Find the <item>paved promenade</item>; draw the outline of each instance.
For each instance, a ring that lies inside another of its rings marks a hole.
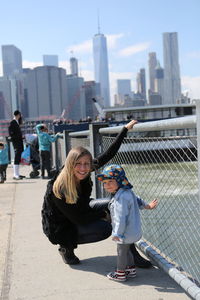
[[[1,300],[41,300],[45,299],[52,300],[98,300],[102,299],[111,300],[180,300],[192,299],[185,294],[183,289],[176,284],[170,277],[161,270],[156,267],[147,270],[141,269],[137,269],[137,277],[129,280],[124,283],[113,282],[106,278],[107,272],[114,270],[116,263],[116,248],[115,243],[108,239],[104,241],[92,244],[82,245],[76,251],[77,256],[81,259],[82,264],[72,267],[64,264],[58,252],[58,247],[50,244],[42,232],[40,212],[47,180],[27,178],[23,180],[15,182],[12,178],[12,169],[9,165],[8,172],[8,181],[0,185],[0,278]],[[22,174],[28,175],[30,171],[31,167],[24,167],[20,169]]]

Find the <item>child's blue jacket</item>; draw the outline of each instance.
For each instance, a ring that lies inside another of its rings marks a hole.
[[[131,189],[126,189],[120,188],[112,198],[110,202],[109,206],[112,222],[112,236],[116,236],[120,238],[120,241],[116,243],[130,244],[137,241],[141,238],[142,234],[140,215],[139,208],[142,210],[147,203],[143,201],[140,197],[136,196]]]
[[[40,130],[41,124],[37,124],[39,125],[36,125],[36,131],[38,136],[39,148],[40,151],[50,151],[51,147],[51,143],[56,141],[56,140],[58,137],[58,135],[52,136],[47,133],[48,132],[43,132]]]
[[[9,163],[8,154],[8,147],[5,143],[4,148],[5,149],[0,149],[0,165],[4,165]]]

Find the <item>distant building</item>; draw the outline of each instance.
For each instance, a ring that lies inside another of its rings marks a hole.
[[[178,40],[178,36],[177,32],[165,32],[167,33],[163,33],[163,41],[164,63],[164,74],[165,90],[165,94],[163,104],[176,104],[181,98],[181,85],[180,74],[179,59]]]
[[[165,69],[161,68],[159,61],[158,63],[155,70],[155,93],[159,94],[161,98],[161,102],[160,104],[164,104],[165,91],[164,84],[164,70]],[[158,104],[160,103],[156,103]]]
[[[11,96],[11,91],[10,80],[6,78],[2,77],[0,77],[0,108],[1,106],[0,113],[0,119],[9,119],[12,117],[13,111],[12,113]]]
[[[2,45],[2,54],[3,72],[3,76],[8,77],[12,77],[14,74],[23,72],[22,71],[22,54],[20,49],[13,45]]]
[[[162,119],[173,118],[189,115],[195,115],[196,111],[196,107],[195,104],[177,104],[175,105],[164,105],[137,107],[131,106],[133,107],[123,107],[105,108],[104,111],[106,115],[107,119],[111,118],[117,121],[127,120],[131,118],[134,119],[143,121],[146,120],[158,120]]]
[[[27,104],[28,104],[28,114],[29,118],[36,118],[40,116],[48,116],[53,115],[59,117],[64,109],[67,105],[67,94],[66,73],[65,69],[60,68],[52,66],[44,66],[40,67],[37,67],[27,72],[26,76],[24,80],[24,86]]]
[[[58,67],[59,63],[58,60],[58,56],[56,55],[43,55],[43,65],[46,66],[53,66]]]
[[[75,57],[71,57],[70,60],[70,67],[71,75],[76,76],[78,76],[78,61]]]
[[[86,118],[86,109],[85,96],[84,81],[82,77],[76,77],[72,75],[68,75],[66,76],[67,88],[67,98],[68,100],[67,104],[65,108],[66,112],[65,113],[67,119],[77,121],[82,120]]]
[[[151,93],[155,92],[155,85],[156,71],[157,61],[156,54],[155,52],[151,52],[150,54],[149,52],[149,58],[148,62],[149,70],[149,92]]]
[[[152,91],[149,95],[149,105],[153,106],[154,105],[162,105],[162,98],[160,94],[155,92],[153,93]]]
[[[137,90],[138,94],[140,94],[142,99],[146,102],[146,78],[145,69],[143,68],[141,68],[137,75]]]
[[[126,97],[126,101],[130,102],[129,101],[127,98],[128,96],[130,99],[131,95],[131,80],[127,79],[118,79],[117,82],[117,87],[116,104],[118,104],[123,105],[125,101],[125,99]]]
[[[93,37],[93,53],[94,61],[95,77],[95,81],[100,84],[100,88],[102,100],[104,107],[109,107],[110,105],[110,96],[109,77],[108,66],[107,45],[106,38],[103,34],[99,33]]]
[[[92,98],[95,98],[98,102],[98,98],[100,93],[100,84],[95,82],[96,81],[85,81],[84,83],[85,95],[86,111],[86,115],[87,119],[89,117],[94,120],[98,115],[99,114],[93,101],[92,102]]]

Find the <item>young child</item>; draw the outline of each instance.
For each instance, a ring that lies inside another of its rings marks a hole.
[[[112,222],[112,240],[116,241],[117,245],[117,270],[114,272],[110,272],[107,276],[109,279],[117,281],[126,281],[127,277],[135,277],[136,273],[133,256],[130,250],[130,245],[140,239],[142,235],[140,216],[139,209],[154,209],[158,203],[156,199],[149,203],[150,204],[145,203],[142,199],[135,195],[132,190],[132,186],[126,177],[124,169],[119,165],[114,165],[114,164],[104,168],[103,172],[97,176],[98,180],[102,182],[105,190],[111,194],[111,200],[109,204],[109,208]]]
[[[47,127],[43,124],[39,124],[36,126],[36,130],[38,137],[39,147],[40,157],[40,161],[41,175],[42,179],[45,179],[44,172],[45,174],[45,169],[47,170],[48,178],[51,178],[50,169],[51,171],[51,152],[50,154],[51,147],[51,143],[56,141],[58,137],[58,133],[54,136],[49,135]]]
[[[5,180],[6,182],[6,170],[9,162],[8,155],[8,148],[7,144],[5,144],[1,142],[0,145],[0,183],[4,183]]]

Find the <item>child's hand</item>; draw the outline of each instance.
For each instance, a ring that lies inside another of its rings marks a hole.
[[[145,208],[147,209],[151,209],[149,210],[156,208],[158,204],[158,200],[156,199],[155,199],[149,203]]]
[[[120,238],[116,236],[112,236],[112,240],[115,241],[121,241],[121,239]]]

